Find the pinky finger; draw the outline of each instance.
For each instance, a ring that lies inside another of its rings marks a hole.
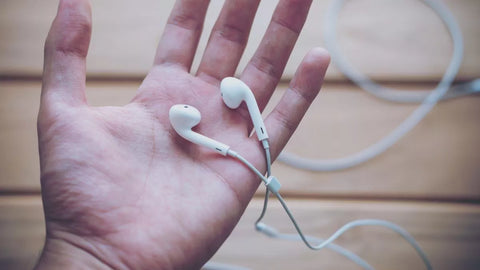
[[[287,90],[280,101],[266,119],[265,124],[270,136],[270,144],[272,155],[275,159],[293,134],[306,112],[312,102],[319,92],[330,60],[330,57],[327,51],[321,48],[314,48],[305,56],[302,62],[299,66]]]

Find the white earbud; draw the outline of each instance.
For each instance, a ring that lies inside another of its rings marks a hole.
[[[201,114],[195,107],[187,105],[182,104],[178,104],[171,107],[169,111],[169,116],[170,122],[175,131],[182,137],[187,140],[193,143],[207,147],[226,156],[230,147],[229,146],[214,140],[191,130],[200,122],[201,118]]]
[[[269,138],[260,112],[257,103],[253,94],[249,87],[242,81],[236,78],[232,77],[225,77],[221,82],[220,88],[221,90],[221,94],[225,104],[231,109],[235,109],[239,107],[242,101],[245,101],[257,135],[258,139],[261,141]]]

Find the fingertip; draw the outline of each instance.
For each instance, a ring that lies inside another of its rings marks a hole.
[[[325,48],[321,47],[313,47],[309,52],[309,54],[315,55],[320,57],[324,57],[329,59],[330,58],[330,54],[329,53]]]
[[[82,11],[87,13],[89,14],[91,10],[91,4],[89,0],[60,0],[59,3],[59,9],[63,10],[68,9],[78,12],[78,11],[82,12]]]
[[[57,16],[62,15],[72,16],[86,19],[87,20],[91,20],[92,9],[90,0],[60,0],[57,12]]]
[[[315,47],[310,50],[306,55],[303,61],[305,63],[312,66],[321,67],[328,67],[329,64],[331,59],[329,52],[325,49],[321,47]]]
[[[313,92],[312,95],[315,96],[318,91],[319,91],[324,79],[328,66],[330,62],[330,55],[327,50],[320,47],[317,47],[310,50],[305,56],[298,68],[292,81],[290,85],[295,88],[302,89],[308,89]]]

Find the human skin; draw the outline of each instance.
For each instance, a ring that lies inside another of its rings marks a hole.
[[[171,127],[168,117],[169,108],[175,104],[189,104],[201,111],[202,119],[195,131],[227,144],[262,171],[266,169],[263,150],[255,135],[249,136],[252,126],[245,103],[237,111],[226,108],[219,94],[219,85],[222,78],[234,75],[245,47],[259,0],[234,0],[226,2],[213,29],[198,70],[194,73],[190,70],[197,46],[209,0],[177,0],[160,40],[153,65],[131,102],[121,107],[93,107],[88,105],[85,95],[86,61],[91,32],[91,8],[88,0],[62,0],[45,44],[45,60],[38,128],[42,194],[46,224],[46,240],[42,254],[36,265],[38,269],[198,269],[209,260],[233,230],[260,183],[259,179],[240,162],[184,140]],[[239,77],[251,88],[262,112],[279,82],[284,68],[306,18],[311,1],[280,0],[266,33],[256,52]],[[265,120],[273,158],[278,155],[289,139],[320,89],[329,61],[328,52],[316,47],[305,56],[283,97]]]

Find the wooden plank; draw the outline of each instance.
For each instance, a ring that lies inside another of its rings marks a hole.
[[[38,191],[40,187],[39,180],[39,167],[36,125],[36,116],[39,106],[40,83],[15,84],[4,84],[0,83],[0,139],[1,150],[0,157],[0,180],[1,184],[0,191],[7,189],[22,190],[31,190],[32,188]]]
[[[41,200],[39,196],[10,197],[0,196],[0,269],[32,269],[40,253],[43,246],[45,235],[45,229],[43,212]]]
[[[451,54],[451,44],[448,34],[435,14],[418,0],[399,1],[387,1],[363,0],[348,2],[341,14],[339,24],[339,45],[354,65],[364,72],[379,80],[407,81],[414,80],[438,80],[446,68]],[[139,1],[93,1],[94,29],[88,64],[89,74],[93,76],[132,76],[143,77],[150,67],[161,32],[174,1],[143,0]],[[55,14],[57,1],[13,0],[2,0],[0,6],[0,76],[41,76],[43,44],[50,24]],[[478,25],[478,15],[480,11],[480,2],[476,0],[445,0],[447,5],[458,20],[465,39],[465,57],[459,77],[464,80],[477,77],[480,72],[480,29]],[[314,1],[303,33],[285,72],[285,78],[291,78],[297,65],[310,48],[323,45],[322,36],[323,19],[330,0]],[[267,26],[275,5],[277,1],[262,1],[251,35],[251,39],[239,69],[240,71],[253,54]],[[212,1],[204,28],[206,33],[210,32],[223,1]],[[198,66],[200,57],[209,36],[204,34],[201,39],[199,48],[194,66]],[[335,68],[330,68],[327,78],[337,80],[343,78]]]
[[[323,200],[309,201],[287,199],[288,204],[300,225],[307,234],[326,238],[343,225],[355,219],[371,218],[384,219],[397,223],[413,235],[428,255],[435,269],[477,269],[480,264],[478,253],[480,249],[478,238],[474,237],[479,233],[477,225],[480,221],[479,209],[477,205],[422,203],[373,202],[347,201],[327,201]],[[259,201],[254,201],[240,223],[214,260],[238,264],[255,269],[296,269],[361,269],[340,256],[329,251],[312,252],[301,243],[284,242],[279,240],[269,240],[252,233],[252,225],[261,210]],[[338,239],[337,243],[361,256],[377,269],[425,269],[420,260],[408,244],[394,233],[386,229],[375,227],[356,228]],[[293,227],[278,203],[273,202],[265,222],[283,232],[295,233]]]
[[[288,204],[306,233],[325,238],[345,223],[358,218],[380,218],[395,222],[409,231],[416,239],[428,255],[435,269],[478,269],[480,262],[478,255],[480,248],[480,207],[476,205],[423,203],[350,201],[343,202],[323,200],[313,201],[287,199]],[[360,269],[342,257],[327,250],[312,252],[301,243],[267,239],[253,231],[253,223],[261,210],[261,199],[254,199],[231,236],[213,258],[216,262],[235,264],[255,269]],[[40,197],[28,196],[19,197],[3,196],[0,200],[0,268],[7,270],[31,269],[41,249],[44,236],[44,227]],[[387,229],[376,227],[355,228],[338,239],[337,243],[361,256],[377,269],[425,269],[420,260],[411,247],[400,237]],[[265,222],[283,232],[293,232],[293,228],[277,202],[272,200]]]
[[[389,150],[370,161],[350,169],[332,172],[313,172],[295,169],[278,162],[273,166],[273,172],[279,177],[285,190],[297,194],[317,196],[343,196],[413,198],[433,199],[438,198],[455,200],[467,199],[476,200],[480,199],[480,155],[479,151],[480,125],[480,96],[470,96],[440,103],[416,127]],[[419,105],[394,104],[377,99],[362,91],[353,91],[354,88],[341,85],[327,86],[312,105],[310,110],[287,146],[286,150],[304,157],[326,160],[345,157],[356,153],[368,147],[388,134],[402,122]],[[270,103],[274,105],[284,91],[276,91]],[[418,85],[406,89],[421,89]]]
[[[278,162],[274,166],[274,173],[282,183],[284,192],[305,196],[385,197],[426,199],[479,200],[480,194],[480,155],[479,151],[480,123],[480,97],[473,96],[440,103],[424,121],[396,145],[378,158],[354,168],[338,172],[324,173],[316,173],[294,169]],[[288,150],[306,157],[325,158],[338,158],[361,150],[384,136],[400,123],[417,105],[399,105],[381,101],[348,85],[334,85],[325,86],[296,133],[287,147]],[[35,125],[40,87],[37,82],[25,83],[11,82],[0,84],[0,169],[0,190],[16,192],[29,191],[39,191],[39,171]],[[138,83],[128,83],[91,83],[88,94],[91,105],[125,105],[133,96]],[[272,103],[277,102],[284,90],[280,89],[273,96]],[[408,89],[417,89],[412,86]]]

